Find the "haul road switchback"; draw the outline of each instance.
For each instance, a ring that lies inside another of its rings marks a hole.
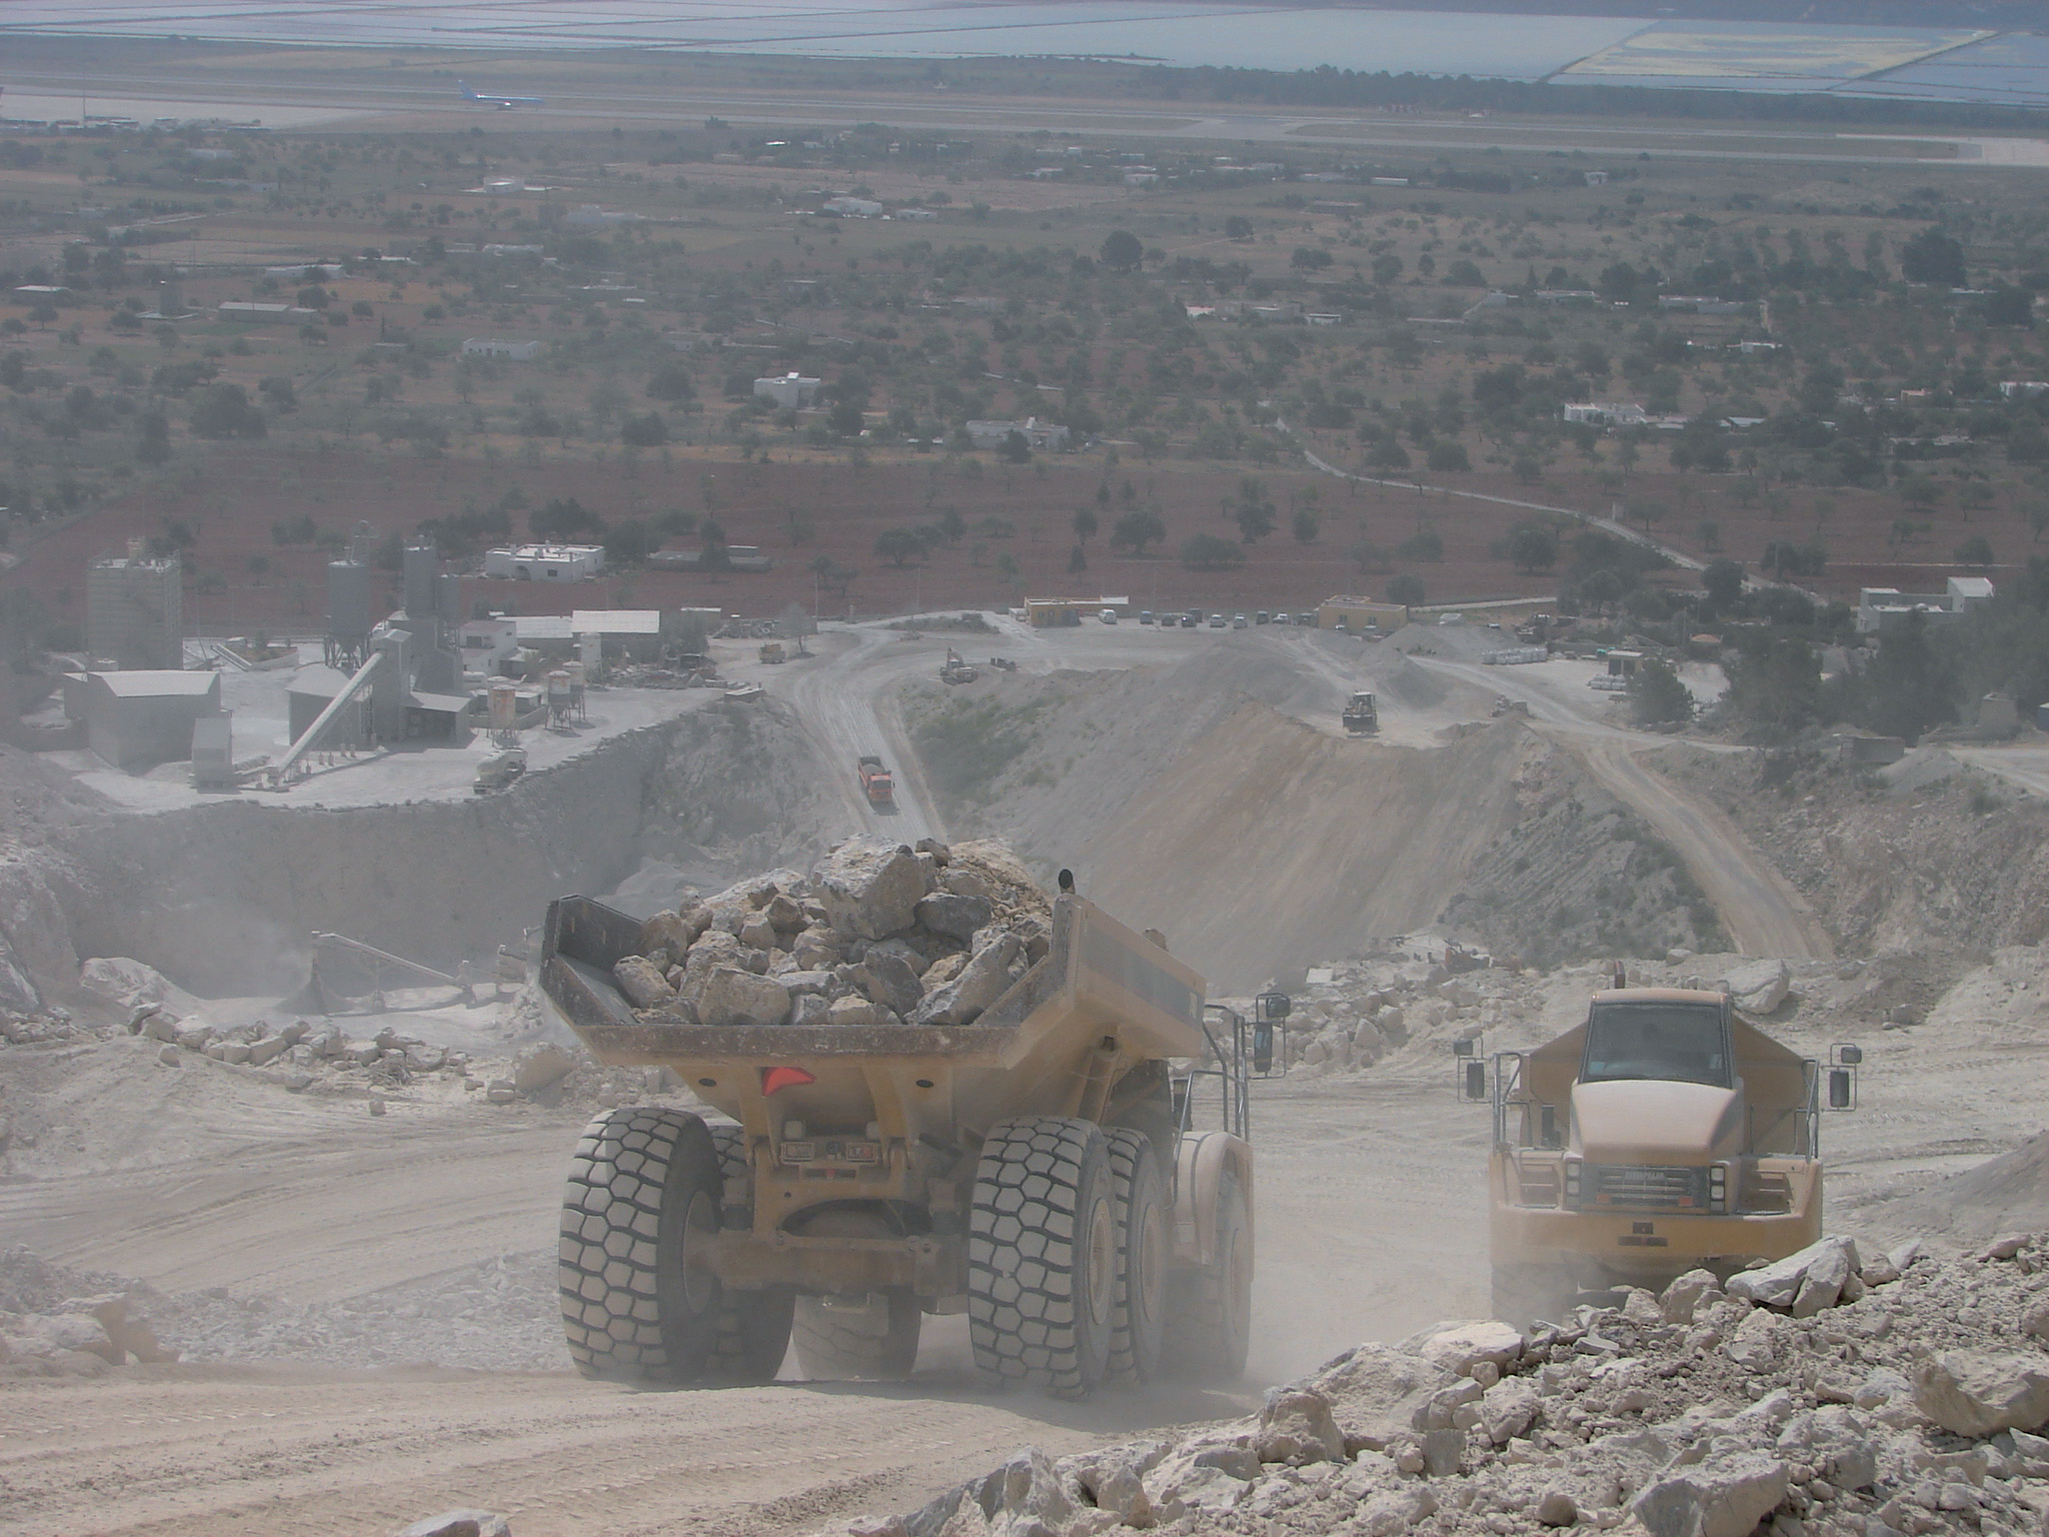
[[[971,1025],[716,1027],[638,1019],[612,978],[614,965],[644,951],[641,922],[582,896],[559,899],[548,909],[541,975],[544,990],[601,1063],[669,1067],[730,1121],[655,1106],[612,1109],[589,1123],[574,1156],[562,1216],[559,1283],[570,1353],[585,1376],[658,1384],[773,1380],[792,1338],[809,1377],[905,1377],[914,1362],[922,1314],[967,1312],[977,1372],[989,1385],[1030,1384],[1076,1399],[1107,1382],[1146,1382],[1166,1370],[1236,1377],[1247,1355],[1253,1263],[1253,1155],[1248,1141],[1242,1028],[1217,1041],[1206,1020],[1205,981],[1152,939],[1126,928],[1077,895],[1055,900],[1047,952]],[[1221,1098],[1223,1129],[1196,1131],[1197,1105]]]

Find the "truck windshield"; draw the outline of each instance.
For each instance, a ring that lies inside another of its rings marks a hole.
[[[1581,1081],[1654,1080],[1690,1082],[1727,1087],[1731,1083],[1728,1045],[1720,1006],[1710,1003],[1652,1002],[1595,1003],[1590,1011]]]

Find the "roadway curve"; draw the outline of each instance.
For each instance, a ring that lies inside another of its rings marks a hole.
[[[1534,728],[1574,753],[1596,779],[1645,819],[1674,849],[1714,905],[1740,953],[1796,959],[1829,958],[1834,954],[1831,938],[1803,897],[1750,843],[1732,821],[1714,807],[1638,763],[1636,753],[1672,745],[1671,738],[1623,729],[1584,716],[1553,694],[1519,678],[1515,669],[1416,657],[1416,664],[1522,702],[1529,707]],[[1690,742],[1686,745],[1713,752],[1742,753],[1749,749],[1718,743]]]

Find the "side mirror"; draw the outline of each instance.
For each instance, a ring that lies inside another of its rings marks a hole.
[[[1271,1021],[1262,1018],[1255,1024],[1252,1042],[1252,1064],[1254,1072],[1264,1075],[1272,1071],[1274,1061],[1275,1027]]]
[[[1860,1046],[1845,1044],[1837,1047],[1835,1051],[1835,1061],[1839,1064],[1847,1066],[1860,1066],[1864,1055]]]
[[[1461,1058],[1469,1057],[1473,1055],[1475,1043],[1472,1038],[1463,1038],[1452,1041],[1451,1047],[1454,1056]]]
[[[1459,1092],[1461,1100],[1467,1102],[1485,1102],[1489,1099],[1487,1065],[1484,1059],[1468,1056],[1461,1062]]]
[[[1851,1109],[1854,1105],[1855,1086],[1853,1070],[1845,1067],[1832,1067],[1828,1073],[1828,1109],[1841,1111]]]
[[[1288,994],[1280,992],[1268,992],[1259,995],[1255,1000],[1255,1018],[1265,1021],[1280,1021],[1289,1017],[1292,1010],[1292,1000]]]

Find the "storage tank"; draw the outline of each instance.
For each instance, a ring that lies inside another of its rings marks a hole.
[[[489,687],[489,724],[492,731],[516,729],[518,713],[518,687],[514,679],[493,680]]]
[[[570,715],[573,705],[568,671],[561,669],[548,672],[546,680],[548,707],[551,719],[558,721],[566,720]]]
[[[359,646],[370,632],[370,575],[368,567],[352,561],[336,561],[328,563],[328,635],[341,642]]]

